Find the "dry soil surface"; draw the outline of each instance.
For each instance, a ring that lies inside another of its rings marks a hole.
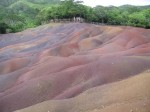
[[[66,24],[45,25],[37,28],[27,30],[22,32],[11,34],[0,35],[0,112],[78,112],[150,112],[150,30],[139,28],[124,26],[101,26],[83,23],[68,23]]]

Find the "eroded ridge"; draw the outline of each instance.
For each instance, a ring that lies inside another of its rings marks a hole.
[[[150,91],[149,87],[150,81],[150,75],[149,71],[150,67],[150,30],[139,28],[123,26],[101,26],[82,23],[71,23],[67,24],[44,25],[34,29],[29,29],[25,31],[13,34],[0,35],[0,112],[10,112],[14,111],[19,112],[110,112],[110,110],[113,112],[150,112]]]

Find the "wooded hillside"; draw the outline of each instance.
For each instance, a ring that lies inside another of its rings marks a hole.
[[[150,6],[136,6],[126,5],[118,7],[113,6],[105,7],[101,6],[97,6],[93,8],[83,5],[81,1],[67,0],[62,1],[58,0],[4,0],[0,0],[0,33],[12,32],[16,32],[21,31],[28,28],[34,27],[40,25],[44,22],[45,23],[50,20],[53,19],[70,19],[74,17],[80,17],[84,18],[86,22],[96,22],[103,23],[111,25],[126,25],[135,26],[139,27],[150,28]]]

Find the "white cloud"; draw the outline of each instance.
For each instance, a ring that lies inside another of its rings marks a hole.
[[[136,5],[150,5],[150,0],[83,0],[85,5],[92,6],[93,7],[97,5],[109,6],[110,5],[118,6],[127,4]]]

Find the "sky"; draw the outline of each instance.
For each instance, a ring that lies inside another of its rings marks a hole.
[[[141,5],[140,6],[146,5],[150,5],[150,0],[82,0],[86,6],[87,5],[93,7],[97,5],[108,6],[112,5],[117,6],[129,4],[132,5],[139,5],[137,6]]]

